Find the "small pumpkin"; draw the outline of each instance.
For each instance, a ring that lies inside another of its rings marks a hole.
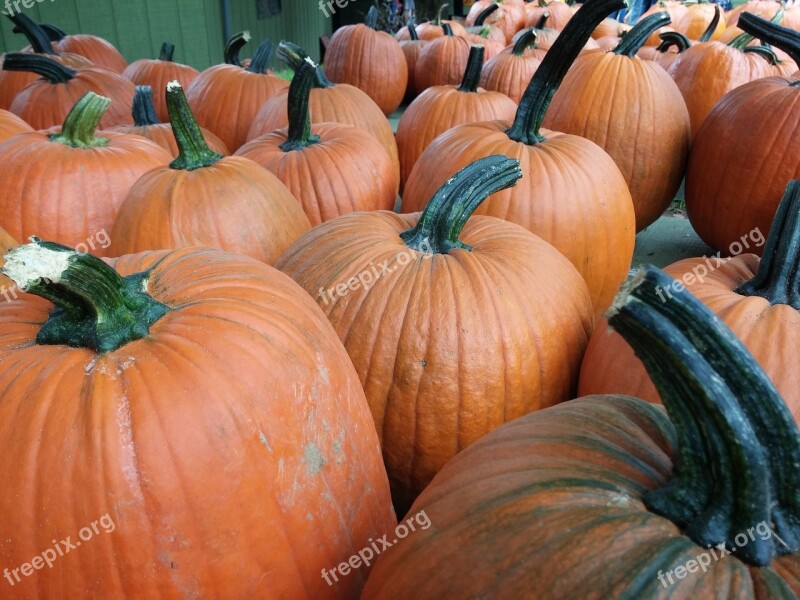
[[[455,36],[449,26],[446,23],[443,27],[445,35],[428,43],[420,54],[415,67],[415,83],[418,94],[433,86],[450,85],[457,85],[461,80],[467,65],[471,46],[470,41],[465,37]]]
[[[467,28],[468,34],[477,36],[494,41],[501,42],[505,46],[507,40],[504,30],[496,24],[488,24],[485,22],[487,18],[500,8],[499,3],[493,2],[479,14],[478,14],[472,26]]]
[[[398,183],[394,164],[376,139],[366,132],[347,125],[328,123],[312,126],[309,110],[309,96],[317,77],[317,65],[309,59],[296,71],[290,87],[288,102],[289,110],[289,127],[251,140],[237,151],[235,155],[247,158],[259,164],[282,181],[299,202],[312,226],[352,211],[392,210],[396,203]]]
[[[470,9],[465,20],[465,24],[468,28],[477,24],[482,17],[482,23],[497,27],[505,34],[505,43],[510,43],[515,33],[526,26],[527,14],[523,2],[515,0],[477,0]],[[492,4],[496,4],[499,8],[487,15],[485,11]]]
[[[0,109],[0,143],[20,133],[32,132],[33,130],[26,122],[14,114],[8,111]]]
[[[565,2],[555,1],[547,3],[540,0],[538,10],[528,12],[526,27],[536,27],[542,17],[547,13],[547,27],[561,32],[574,14],[569,5]]]
[[[87,58],[93,64],[100,67],[104,67],[120,75],[129,65],[116,47],[108,41],[101,37],[87,34],[77,34],[69,35],[58,27],[49,24],[46,29],[53,44],[54,49],[59,53],[71,53],[80,55]]]
[[[451,27],[455,35],[464,36],[468,33],[466,29],[459,21],[453,20],[442,19],[442,15],[445,10],[450,8],[450,2],[442,3],[436,13],[434,20],[417,24],[415,27],[418,37],[424,41],[431,41],[444,35],[442,25],[447,24]],[[399,41],[410,39],[410,35],[407,30],[401,29],[396,36]]]
[[[505,49],[498,55],[487,62],[483,68],[480,84],[485,89],[502,93],[518,104],[521,100],[526,87],[545,55],[547,51],[537,46],[537,34],[535,29],[527,29],[512,45]]]
[[[702,34],[708,30],[709,26],[714,26],[713,30],[710,35],[710,40],[716,40],[720,38],[724,32],[726,28],[725,20],[720,18],[721,12],[718,4],[700,1],[696,3],[689,4],[686,13],[677,21],[674,24],[675,29],[685,35],[692,40],[699,39]]]
[[[149,250],[179,248],[185,246],[208,246],[242,254],[272,264],[295,239],[309,229],[310,225],[297,200],[279,179],[249,159],[238,156],[223,157],[209,148],[189,108],[182,88],[178,82],[170,82],[166,93],[172,128],[180,153],[170,164],[146,173],[133,185],[123,201],[111,231],[111,254],[117,256]]]
[[[447,181],[431,199],[422,214],[402,215],[387,211],[352,213],[324,223],[299,239],[276,264],[312,295],[331,321],[350,356],[365,389],[382,446],[397,512],[404,515],[411,501],[453,455],[508,419],[566,400],[573,394],[576,371],[593,318],[587,288],[571,264],[550,245],[518,226],[494,218],[471,216],[473,209],[492,192],[515,183],[521,175],[518,161],[494,155],[474,162]]]
[[[165,99],[165,87],[170,81],[178,80],[185,89],[192,82],[199,72],[191,66],[174,62],[173,60],[175,45],[165,41],[162,45],[158,59],[140,59],[130,64],[122,74],[129,79],[136,85],[149,85],[153,91],[153,98],[158,118],[163,122],[168,121],[169,117]]]

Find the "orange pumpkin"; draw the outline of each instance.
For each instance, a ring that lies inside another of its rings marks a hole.
[[[319,573],[342,562],[396,526],[378,441],[358,378],[336,334],[314,302],[285,275],[251,258],[211,249],[191,248],[126,256],[107,263],[56,244],[38,241],[10,252],[2,269],[30,293],[0,304],[0,446],[0,466],[8,486],[1,491],[0,562],[15,566],[51,553],[60,563],[4,589],[4,598],[17,599],[52,595],[103,598],[181,598],[188,588],[198,597],[256,598],[265,594],[301,599],[358,597],[370,570],[365,564],[331,588]],[[79,502],[67,501],[77,488],[92,492]],[[30,440],[34,437],[52,452],[38,452]],[[58,385],[45,383],[56,372]],[[36,489],[37,499],[22,497]]]
[[[478,14],[472,26],[467,28],[468,34],[477,36],[494,41],[501,42],[505,46],[507,40],[504,30],[496,24],[488,24],[485,22],[488,17],[500,8],[499,3],[493,2],[479,14]]]
[[[670,65],[679,58],[680,54],[692,46],[691,41],[682,34],[674,31],[664,31],[659,34],[662,43],[656,47],[650,46],[644,46],[637,52],[637,56],[643,60],[652,60],[661,66],[664,70],[668,70]]]
[[[446,35],[429,42],[421,52],[415,66],[415,84],[417,92],[420,93],[431,87],[441,85],[456,85],[460,82],[467,64],[471,46],[470,41],[465,37],[454,35],[448,24],[444,24],[443,29]]]
[[[276,175],[296,197],[312,226],[352,211],[392,210],[396,202],[398,182],[394,165],[379,143],[367,132],[345,125],[329,123],[312,126],[309,111],[309,96],[317,76],[316,64],[308,60],[295,73],[289,91],[289,127],[252,140],[237,151],[236,155],[250,159]]]
[[[354,213],[323,223],[298,240],[276,264],[315,298],[340,336],[362,381],[382,443],[397,513],[404,514],[412,500],[453,455],[507,420],[570,398],[586,338],[592,327],[592,310],[584,282],[569,262],[550,245],[516,225],[487,217],[469,217],[476,206],[495,190],[513,184],[521,175],[517,161],[494,155],[471,164],[442,186],[421,214],[401,215],[388,211]]]
[[[541,2],[537,10],[527,12],[527,27],[537,27],[542,17],[546,14],[547,26],[552,29],[562,31],[574,14],[570,7],[566,2],[555,1],[547,3]]]
[[[17,296],[18,291],[14,282],[9,279],[0,271],[0,302],[4,300],[8,301]],[[4,255],[12,248],[17,246],[18,242],[3,229],[0,226],[0,270],[4,264]]]
[[[20,133],[32,132],[33,130],[27,123],[12,113],[8,111],[0,109],[0,143]]]
[[[523,2],[512,0],[477,0],[470,9],[465,20],[467,27],[474,26],[479,22],[479,18],[483,17],[483,22],[489,25],[493,25],[501,29],[505,36],[505,42],[510,43],[515,33],[526,26],[527,14]],[[485,11],[492,3],[497,4],[498,9],[486,15]]]
[[[677,21],[674,24],[675,29],[685,35],[692,40],[697,40],[713,24],[714,28],[710,36],[710,40],[718,40],[727,27],[724,20],[720,18],[720,9],[717,4],[706,2],[699,2],[688,5],[686,13]]]
[[[95,129],[109,103],[109,99],[88,93],[76,103],[65,120],[63,128],[18,134],[0,145],[0,181],[4,182],[3,192],[0,196],[0,226],[17,239],[26,239],[33,235],[54,240],[73,247],[86,243],[100,232],[110,232],[120,204],[134,182],[145,173],[156,167],[167,164],[171,158],[167,152],[154,143],[139,136],[107,132],[97,135]]]
[[[434,20],[418,24],[415,28],[417,34],[420,39],[424,41],[430,41],[444,35],[441,25],[446,24],[450,25],[455,35],[462,36],[467,35],[467,30],[459,21],[442,19],[443,10],[450,8],[450,3],[447,2],[440,5],[436,13]],[[401,29],[395,37],[400,41],[410,39],[410,35],[407,30]]]
[[[766,19],[772,19],[775,15],[782,7],[782,3],[775,0],[749,0],[726,12],[725,19],[727,28],[733,28],[737,25],[739,16],[743,12],[751,13]]]
[[[98,36],[83,34],[68,35],[62,30],[49,24],[46,28],[55,49],[58,53],[72,53],[85,57],[97,66],[106,68],[120,75],[128,65],[121,53],[110,42]]]
[[[408,72],[408,77],[406,91],[404,97],[404,101],[411,102],[417,95],[415,79],[415,66],[421,52],[427,42],[419,38],[413,25],[411,23],[407,28],[409,32],[409,39],[400,41],[400,46],[405,56]]]
[[[238,156],[223,157],[208,147],[186,101],[183,90],[178,82],[171,82],[167,87],[167,100],[172,127],[180,152],[177,158],[170,164],[146,173],[131,188],[121,205],[111,233],[111,252],[116,256],[148,250],[176,248],[187,246],[208,246],[242,254],[272,264],[294,240],[311,227],[293,194],[276,177],[252,161]]]
[[[485,89],[503,93],[516,103],[520,102],[526,87],[547,52],[537,46],[537,35],[535,29],[527,29],[522,36],[518,37],[514,44],[505,49],[497,56],[488,61],[482,71],[480,83]]]

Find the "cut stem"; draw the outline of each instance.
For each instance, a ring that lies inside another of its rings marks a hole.
[[[658,51],[664,53],[673,45],[677,47],[679,54],[691,47],[691,42],[684,34],[674,31],[668,31],[658,35],[662,42],[657,48]]]
[[[612,52],[618,55],[625,56],[633,58],[652,34],[660,28],[668,25],[671,21],[669,14],[665,12],[657,12],[641,20],[631,29],[626,34]]]
[[[471,46],[469,54],[468,61],[461,84],[458,89],[459,92],[473,93],[477,92],[479,85],[483,64],[484,46]]]
[[[326,88],[335,87],[335,84],[326,77],[321,67],[311,59],[301,47],[291,42],[281,41],[278,46],[276,53],[279,59],[286,63],[293,71],[297,72],[305,62],[311,61],[316,70],[315,87],[320,88]]]
[[[77,71],[65,66],[58,62],[44,55],[25,53],[9,53],[4,56],[3,66],[3,70],[14,71],[32,72],[46,79],[52,84],[66,83],[71,80],[77,75]]]
[[[264,40],[259,46],[250,63],[246,70],[249,72],[259,74],[266,74],[269,70],[270,65],[275,52],[275,45],[269,40]]]
[[[132,115],[134,122],[134,126],[139,127],[157,125],[161,123],[157,115],[154,104],[152,90],[151,86],[144,86],[136,85],[132,108]]]
[[[220,154],[215,152],[210,149],[194,116],[188,104],[182,87],[178,81],[172,81],[166,87],[166,102],[173,133],[179,149],[179,156],[170,163],[170,168],[178,170],[192,170],[211,166],[224,157]]]
[[[75,148],[94,148],[107,146],[109,142],[108,138],[98,137],[94,134],[111,101],[110,99],[88,91],[79,99],[66,116],[61,132],[49,136],[51,141],[63,144]]]
[[[289,123],[287,140],[281,144],[280,148],[285,152],[298,151],[308,146],[319,142],[319,136],[311,135],[311,118],[309,108],[310,93],[315,81],[316,64],[309,58],[295,71],[295,75],[290,84],[288,99],[288,113]]]
[[[740,16],[737,26],[747,33],[765,43],[776,47],[787,53],[794,62],[800,66],[800,32],[790,29],[747,12],[743,12]]]
[[[523,56],[526,50],[530,48],[536,48],[537,35],[535,29],[527,29],[519,36],[512,49],[512,54],[516,56]]]
[[[248,43],[251,39],[250,31],[243,31],[232,36],[227,42],[224,49],[224,63],[241,67],[242,65],[239,54],[244,45]]]
[[[499,9],[499,5],[497,3],[493,3],[478,14],[474,23],[474,27],[482,27],[489,16]]]
[[[14,33],[22,33],[28,41],[34,53],[52,55],[57,55],[52,46],[51,41],[44,29],[22,12],[19,12],[8,17],[15,26],[13,29]]]
[[[174,54],[175,49],[175,45],[169,42],[163,42],[161,47],[159,56],[159,60],[168,62],[172,62]]]

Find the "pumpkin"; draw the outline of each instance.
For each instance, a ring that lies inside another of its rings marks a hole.
[[[344,343],[364,387],[379,434],[397,513],[404,514],[412,500],[454,454],[506,420],[572,397],[577,368],[592,321],[592,309],[584,282],[569,262],[549,244],[514,224],[487,217],[470,217],[475,207],[494,191],[513,184],[521,176],[518,161],[493,155],[464,168],[441,187],[421,214],[400,215],[387,211],[352,213],[324,223],[299,239],[276,264],[315,297]]]
[[[90,92],[80,99],[66,117],[62,128],[20,134],[0,144],[0,181],[4,181],[4,190],[0,197],[0,226],[17,239],[26,239],[33,235],[45,237],[73,247],[85,243],[99,232],[110,230],[120,204],[128,190],[139,177],[151,169],[168,163],[171,158],[167,152],[154,143],[139,136],[107,132],[97,135],[95,131],[110,100]]]
[[[180,153],[172,163],[145,174],[133,185],[123,201],[111,232],[111,253],[116,256],[148,250],[171,249],[187,246],[208,246],[242,254],[272,264],[294,240],[311,227],[293,194],[275,176],[250,160],[239,156],[224,157],[209,148],[188,105],[182,88],[177,81],[167,85],[166,96],[173,131]]]
[[[391,159],[399,180],[400,171],[397,145],[394,132],[388,120],[379,107],[366,93],[354,86],[346,84],[334,84],[325,76],[321,68],[317,65],[317,78],[315,86],[311,91],[309,102],[312,124],[319,124],[329,122],[345,124],[367,132],[379,141]],[[248,133],[248,141],[277,130],[288,127],[288,87],[279,92],[262,106],[255,118]],[[294,70],[300,68],[305,61],[311,60],[301,47],[285,41],[280,43],[279,56]]]
[[[446,23],[443,27],[445,35],[430,42],[426,46],[421,52],[415,67],[415,86],[419,93],[433,86],[446,85],[457,85],[461,80],[467,64],[471,46],[470,42],[466,37],[455,36]]]
[[[592,33],[591,37],[596,40],[606,37],[611,37],[618,38],[621,31],[621,22],[611,18],[607,18],[602,21]]]
[[[137,85],[149,85],[153,91],[157,117],[163,122],[169,119],[165,98],[165,89],[168,82],[175,80],[179,81],[184,88],[188,86],[200,72],[190,66],[173,62],[175,46],[168,42],[163,42],[158,59],[140,59],[130,64],[122,74]]]
[[[71,53],[80,55],[88,59],[96,66],[103,67],[120,74],[125,70],[128,65],[121,53],[110,42],[98,36],[83,34],[70,35],[55,26],[49,25],[46,28],[54,48],[59,53]]]
[[[468,34],[464,37],[469,41],[470,45],[474,45],[483,46],[484,50],[484,63],[501,53],[506,47],[506,42],[491,39],[491,29],[485,26],[479,34]]]
[[[113,127],[109,131],[139,135],[154,142],[169,152],[172,157],[179,155],[179,149],[172,130],[172,125],[168,122],[162,123],[156,113],[153,98],[153,93],[150,86],[141,86],[137,85],[132,107],[133,125],[125,125]],[[229,156],[230,152],[225,144],[211,131],[201,128],[201,132],[212,151]]]
[[[675,24],[681,21],[683,17],[687,14],[690,4],[686,3],[682,0],[658,0],[653,4],[640,16],[638,20],[642,20],[655,13],[666,11],[669,15],[671,24]],[[658,45],[658,39],[648,38],[649,45]]]
[[[546,22],[549,17],[549,12],[543,12],[539,20],[535,25],[527,27],[517,32],[512,40],[513,45],[528,31],[533,29],[537,37],[537,44],[547,44],[547,49],[555,42],[560,32],[557,30],[546,27]],[[586,43],[592,45],[592,48],[597,49],[596,43],[590,38]]]
[[[7,565],[19,565],[55,546],[54,538],[76,544],[97,532],[70,557],[59,558],[72,568],[45,569],[4,593],[8,598],[79,595],[98,598],[178,598],[190,592],[203,597],[253,598],[268,593],[288,598],[357,598],[370,569],[364,565],[331,589],[319,574],[343,561],[395,525],[377,437],[355,372],[333,329],[311,299],[290,279],[257,260],[216,250],[191,248],[131,255],[107,263],[56,244],[38,241],[11,251],[2,270],[30,294],[0,305],[1,464],[8,486],[0,496],[3,513],[0,559]],[[63,501],[74,496],[76,487],[92,491],[80,501]],[[33,438],[53,450],[40,454]],[[36,490],[37,499],[23,496]]]
[[[276,175],[300,203],[303,211],[313,226],[349,212],[375,210],[392,210],[396,203],[398,183],[394,164],[376,139],[366,132],[347,125],[328,123],[312,126],[309,111],[309,96],[317,76],[316,64],[309,60],[296,71],[289,92],[289,126],[251,141],[238,150],[236,155],[250,159]]]
[[[415,79],[415,65],[422,50],[427,42],[419,38],[412,23],[408,28],[409,34],[409,39],[400,41],[399,44],[405,56],[407,66],[408,76],[406,91],[404,97],[404,102],[410,102],[417,95]]]
[[[743,252],[732,258],[722,260],[718,256],[684,259],[664,269],[722,320],[744,343],[781,393],[796,420],[800,421],[800,379],[794,367],[796,331],[800,325],[800,291],[792,275],[800,265],[797,241],[800,236],[800,182],[796,180],[789,184],[765,244],[763,234],[755,228],[736,243]],[[660,402],[659,395],[642,365],[624,340],[601,324],[592,337],[581,370],[579,394],[614,393],[632,395],[651,402]],[[674,287],[656,291],[665,302],[672,298]],[[756,249],[765,253],[761,260],[753,253]]]
[[[800,151],[793,142],[800,133],[800,93],[793,78],[769,77],[748,83],[729,92],[714,106],[695,137],[686,175],[686,208],[693,227],[704,241],[725,253],[740,236],[757,227],[764,232],[768,231],[787,181],[800,176]],[[744,12],[739,19],[739,25],[775,47],[779,46],[800,60],[800,34]]]
[[[709,39],[714,40],[719,39],[726,29],[726,25],[724,20],[720,18],[720,9],[718,5],[714,3],[704,2],[693,3],[688,5],[686,13],[674,25],[675,29],[693,40],[699,39],[702,34],[713,24],[714,28]]]
[[[18,289],[14,283],[0,272],[0,301],[4,300],[9,302],[18,296]],[[4,264],[4,256],[8,250],[17,246],[18,244],[16,240],[0,227],[0,269]]]
[[[32,132],[33,130],[27,123],[12,113],[8,111],[0,109],[0,143],[11,137],[21,133]]]
[[[415,164],[427,146],[442,133],[458,125],[465,123],[512,119],[516,111],[516,103],[500,92],[488,91],[477,87],[481,74],[483,47],[473,46],[470,50],[468,63],[460,86],[447,85],[430,87],[409,105],[399,121],[397,128],[397,141],[401,164],[401,184],[405,184]]]
[[[523,2],[512,0],[477,0],[471,7],[464,22],[469,27],[481,23],[498,27],[504,33],[506,43],[510,43],[515,33],[526,26],[527,14]],[[485,11],[493,3],[499,7],[487,15]],[[483,20],[479,21],[482,16]]]
[[[421,40],[426,41],[430,41],[444,35],[442,24],[448,24],[454,32],[455,35],[462,36],[467,34],[466,28],[459,21],[442,19],[442,14],[444,10],[450,8],[450,2],[441,4],[433,21],[425,22],[419,24],[415,26],[416,33]],[[396,40],[401,41],[411,39],[408,31],[402,28],[396,35]]]
[[[680,54],[692,46],[691,41],[682,34],[674,31],[664,31],[658,35],[662,41],[658,47],[644,46],[637,52],[637,56],[643,60],[652,60],[661,66],[664,70],[668,71],[670,65],[679,58]]]
[[[499,3],[493,2],[479,14],[477,16],[472,26],[467,28],[467,32],[472,35],[477,36],[494,41],[501,42],[505,46],[507,40],[504,30],[496,24],[485,24],[487,18],[500,8]]]
[[[671,279],[651,266],[621,295],[610,314],[610,323],[636,349],[661,391],[667,410],[628,396],[588,396],[519,418],[493,431],[454,458],[415,502],[411,514],[424,514],[428,528],[419,529],[381,554],[361,597],[365,600],[392,598],[491,598],[499,600],[526,598],[698,598],[770,600],[800,595],[800,432],[777,391],[741,343],[710,311],[685,291],[664,305],[652,292],[656,285],[669,285]],[[607,548],[612,552],[600,558],[596,551]]]
[[[526,87],[547,52],[537,46],[537,35],[535,29],[526,29],[524,35],[519,37],[515,43],[502,51],[499,55],[488,61],[483,68],[480,81],[481,86],[485,89],[502,93],[518,104],[521,100]]]
[[[387,116],[399,107],[404,97],[408,79],[408,69],[405,57],[397,41],[388,33],[377,30],[378,11],[372,5],[363,24],[350,25],[339,28],[331,38],[326,51],[324,68],[326,76],[336,83],[345,83],[357,87],[368,94]]]
[[[556,93],[543,125],[550,129],[586,138],[596,143],[612,157],[626,180],[633,202],[636,218],[636,230],[640,231],[658,219],[671,203],[682,181],[689,153],[690,133],[689,115],[678,87],[660,65],[634,57],[644,41],[655,31],[669,23],[669,14],[661,11],[639,21],[611,53],[585,53],[578,57]],[[597,106],[608,106],[610,110],[598,111]]]
[[[611,157],[596,144],[581,137],[540,129],[551,98],[596,25],[609,14],[623,6],[619,0],[588,0],[569,23],[542,61],[524,94],[513,122],[499,121],[460,125],[442,134],[431,143],[419,158],[406,183],[402,201],[402,212],[413,212],[421,209],[439,186],[462,167],[484,156],[499,153],[521,160],[523,172],[521,185],[498,193],[480,207],[476,213],[502,218],[521,225],[553,245],[569,259],[586,280],[596,313],[605,310],[628,273],[635,239],[635,220],[633,204],[623,176]]]
[[[546,13],[547,25],[550,28],[561,32],[574,14],[569,5],[564,2],[556,1],[546,3],[540,2],[539,10],[533,11],[528,11],[526,27],[537,27],[540,20]]]
[[[102,129],[116,125],[132,123],[130,108],[136,88],[130,81],[118,74],[101,67],[70,68],[44,55],[21,53],[13,53],[5,55],[2,69],[10,71],[22,71],[35,73],[41,76],[17,94],[9,109],[36,129],[45,129],[61,124],[75,103],[89,91],[105,95],[112,103],[99,122]]]
[[[246,68],[252,63],[251,59],[246,59],[242,60],[240,56],[241,49],[253,39],[249,31],[242,31],[231,36],[226,42],[223,52],[223,63],[231,65]]]
[[[268,68],[274,52],[274,45],[266,39],[258,48],[249,66],[244,68],[227,63],[210,67],[193,79],[186,90],[186,97],[198,123],[218,136],[230,150],[234,151],[246,142],[251,123],[261,106],[279,91],[288,87],[288,82],[284,79],[271,74]]]
[[[772,19],[777,12],[782,8],[782,3],[774,0],[749,0],[726,12],[725,19],[727,28],[731,28],[737,25],[739,16],[743,12],[751,13],[766,19]]]

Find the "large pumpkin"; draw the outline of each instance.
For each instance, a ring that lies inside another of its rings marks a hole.
[[[475,207],[491,192],[514,183],[521,175],[517,161],[497,156],[476,161],[455,175],[432,198],[422,214],[400,215],[386,211],[348,214],[320,225],[297,241],[275,265],[298,282],[322,307],[345,345],[365,388],[380,437],[398,514],[404,514],[411,502],[452,455],[509,419],[567,399],[573,394],[576,372],[592,322],[592,309],[584,282],[569,262],[547,243],[518,226],[494,218],[470,216]]]
[[[309,94],[317,79],[317,65],[309,60],[296,70],[289,91],[289,127],[257,138],[241,147],[236,154],[254,161],[278,177],[300,203],[312,226],[349,212],[375,210],[393,210],[396,203],[398,182],[394,164],[378,142],[369,133],[347,125],[328,123],[312,126],[309,111]]]
[[[3,183],[3,192],[0,196],[0,226],[17,239],[24,240],[33,235],[57,241],[73,247],[90,243],[101,231],[104,237],[110,231],[120,204],[134,182],[146,172],[171,161],[170,154],[154,143],[139,136],[108,132],[94,133],[110,100],[88,92],[71,110],[61,129],[22,133],[0,144],[0,179]],[[108,248],[101,238],[101,247],[95,248],[99,253]]]
[[[553,94],[597,24],[610,13],[621,8],[620,0],[588,0],[570,21],[538,68],[523,97],[513,122],[499,121],[461,125],[446,132],[434,140],[420,157],[407,181],[403,196],[402,212],[413,212],[421,209],[439,186],[460,169],[479,158],[497,153],[521,160],[523,178],[520,185],[496,194],[480,207],[476,213],[499,217],[521,225],[551,243],[571,261],[587,282],[595,309],[599,313],[607,308],[619,286],[628,274],[635,238],[635,218],[631,196],[624,178],[611,157],[593,142],[580,137],[541,129],[541,124]]]
[[[447,464],[410,510],[429,526],[415,530],[382,553],[362,595],[363,600],[393,599],[490,598],[499,600],[595,598],[757,600],[791,599],[800,596],[800,432],[777,391],[743,346],[719,320],[685,290],[664,305],[652,290],[672,283],[670,278],[652,267],[640,274],[610,312],[612,325],[631,343],[656,381],[666,402],[666,410],[629,396],[588,396],[517,419],[487,435]]]
[[[0,109],[0,143],[11,137],[20,133],[31,132],[34,131],[27,123],[12,113],[8,111]]]
[[[285,275],[253,259],[209,249],[187,249],[126,256],[109,263],[52,243],[36,242],[11,251],[2,270],[23,288],[56,304],[27,294],[10,303],[0,303],[0,463],[5,483],[0,496],[0,562],[20,566],[3,592],[4,599],[23,600],[35,597],[128,598],[255,598],[268,596],[304,599],[357,597],[370,569],[363,565],[329,588],[320,571],[336,566],[393,528],[395,523],[377,438],[357,375],[331,326],[310,298]],[[43,558],[58,563],[25,579],[27,562],[42,566]]]
[[[182,88],[178,82],[171,82],[167,87],[167,100],[172,127],[180,153],[172,163],[146,173],[131,188],[121,205],[111,233],[111,253],[116,256],[148,250],[169,249],[187,246],[209,246],[250,256],[272,264],[294,240],[311,227],[293,194],[276,177],[249,159],[236,156],[223,157],[209,148],[189,108]]]
[[[98,36],[86,34],[79,34],[69,35],[61,29],[49,24],[46,28],[54,45],[54,49],[60,53],[68,52],[84,56],[96,65],[121,74],[128,65],[121,53],[110,42]]]
[[[546,50],[537,47],[537,35],[535,29],[527,29],[513,44],[488,61],[484,67],[481,75],[480,84],[485,89],[502,93],[518,104],[521,100],[528,83],[546,54]]]

